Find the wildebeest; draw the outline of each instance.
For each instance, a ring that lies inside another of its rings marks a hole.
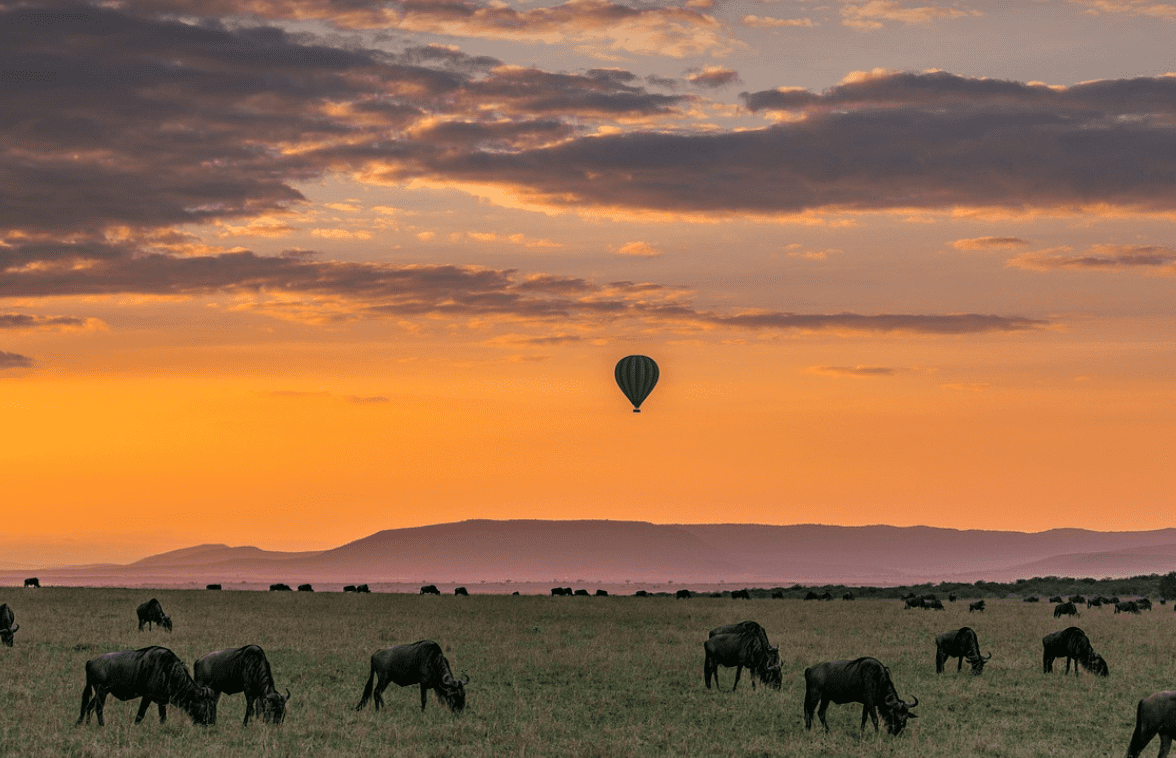
[[[259,716],[265,721],[279,724],[283,721],[287,702],[290,696],[288,688],[286,695],[280,694],[274,685],[271,668],[262,648],[253,645],[223,650],[207,654],[194,663],[194,679],[197,685],[207,687],[215,693],[210,723],[216,724],[216,706],[221,694],[231,695],[244,692],[246,701],[244,724],[248,724],[252,714]]]
[[[843,594],[842,599],[846,601],[851,601],[855,599],[855,595],[851,592],[847,592]]]
[[[308,583],[302,584],[297,587],[297,591],[302,592],[313,592],[314,590],[312,585]]]
[[[744,589],[732,591],[731,596],[732,599],[741,599],[750,600],[750,593],[746,588]]]
[[[1029,596],[1024,598],[1023,597],[1023,602],[1032,603],[1040,602],[1040,598],[1037,596]]]
[[[292,591],[292,589],[289,585],[282,583],[277,583],[269,585],[269,591]]]
[[[692,592],[687,589],[679,589],[675,594],[675,599],[690,599],[692,596]]]
[[[924,608],[924,601],[922,597],[918,596],[913,596],[904,598],[904,609],[919,608]]]
[[[150,646],[139,650],[112,652],[92,658],[85,664],[86,682],[82,695],[81,710],[77,724],[89,723],[91,710],[96,713],[99,726],[104,726],[104,708],[106,697],[110,694],[123,701],[142,698],[134,723],[141,722],[152,702],[157,703],[161,723],[166,722],[166,706],[172,704],[184,710],[196,724],[208,724],[214,709],[215,695],[211,689],[197,685],[180,659],[169,648]]]
[[[1101,607],[1103,604],[1103,598],[1099,597],[1088,599],[1086,604],[1088,608],[1097,607]]]
[[[639,590],[634,593],[634,597],[648,597],[649,593],[645,590]]]
[[[784,592],[777,590],[771,592],[771,599],[784,599]]]
[[[1067,602],[1056,605],[1053,614],[1056,619],[1064,615],[1075,616],[1079,615],[1076,604],[1073,602]]]
[[[370,590],[369,585],[365,583],[356,586],[355,591],[357,593],[366,594],[370,594]]]
[[[1176,691],[1160,691],[1140,700],[1137,706],[1136,724],[1127,753],[1127,758],[1137,758],[1154,736],[1159,734],[1161,740],[1158,758],[1165,758],[1169,752],[1173,736],[1176,736]]]
[[[603,589],[597,589],[594,594],[594,596],[601,597],[605,597],[609,596],[608,591]]]
[[[985,609],[985,601],[983,599],[970,603],[969,604],[969,612],[983,612]]]
[[[1079,663],[1091,673],[1105,677],[1109,675],[1109,669],[1104,659],[1094,651],[1085,633],[1079,627],[1070,627],[1064,630],[1048,634],[1042,638],[1043,650],[1043,674],[1052,672],[1054,658],[1066,657],[1066,675],[1070,670],[1071,661],[1074,661],[1074,673],[1077,678]]]
[[[222,585],[218,583],[219,584],[206,584],[206,590],[222,590]]]
[[[820,596],[813,590],[808,591],[803,599],[806,601],[815,600],[820,600]]]
[[[931,598],[930,600],[924,599],[923,609],[928,610],[938,610],[943,611],[945,608],[940,600],[936,598]]]
[[[14,614],[10,607],[6,604],[0,604],[0,642],[9,647],[13,647],[14,643],[14,634],[19,628],[19,624],[14,624]]]
[[[342,590],[345,593],[352,593],[356,592],[356,585],[345,585]]]
[[[1152,610],[1152,604],[1149,598],[1141,598],[1135,601],[1137,606],[1139,610]]]
[[[821,663],[805,669],[806,692],[804,705],[805,727],[811,729],[813,713],[815,709],[827,733],[829,729],[825,715],[829,703],[843,704],[852,702],[863,703],[861,729],[863,730],[868,716],[878,732],[878,714],[880,713],[889,733],[896,736],[903,731],[909,718],[918,717],[910,710],[918,705],[917,697],[909,704],[899,699],[888,669],[875,658],[863,657],[852,661],[838,661]]]
[[[454,596],[468,596],[469,594],[467,588],[463,586],[454,588]]]
[[[455,715],[460,714],[465,705],[465,686],[470,681],[467,674],[461,679],[454,678],[447,660],[438,644],[430,640],[423,640],[410,644],[383,649],[372,655],[370,673],[360,701],[356,707],[357,711],[365,707],[369,699],[373,699],[377,712],[383,705],[382,692],[392,682],[402,687],[419,683],[421,696],[421,710],[425,709],[428,689],[433,689],[439,702],[445,703]]]
[[[1137,615],[1140,611],[1138,604],[1134,601],[1127,601],[1125,602],[1120,602],[1115,604],[1115,613],[1117,614],[1123,612],[1136,613]]]
[[[747,667],[751,674],[753,689],[757,678],[777,690],[782,686],[781,666],[777,647],[771,646],[763,627],[753,621],[745,621],[737,624],[725,625],[712,629],[704,646],[704,682],[709,690],[712,676],[718,688],[717,668],[721,666],[737,668],[732,692],[736,689],[743,667]]]
[[[555,587],[551,589],[551,596],[563,596],[566,594],[564,588],[560,587]]]
[[[39,578],[35,577],[32,577],[24,579],[24,587],[29,588],[40,588]]]
[[[949,593],[948,598],[949,602],[956,602],[957,598],[956,594],[954,593]]]
[[[421,595],[441,595],[440,590],[434,585],[429,585],[421,586],[419,593]]]
[[[157,599],[153,598],[137,607],[138,627],[141,632],[146,623],[149,631],[152,627],[152,623],[162,626],[168,633],[172,632],[173,627],[171,619],[163,610],[161,605]]]
[[[591,596],[587,589],[578,589],[574,591],[573,596],[582,597],[586,597]]]
[[[1086,602],[1086,598],[1079,594],[1069,596],[1068,601],[1072,603],[1079,604]]]
[[[943,632],[936,637],[936,673],[944,673],[944,663],[951,657],[958,657],[957,671],[962,670],[962,663],[966,657],[972,669],[972,675],[980,675],[986,662],[991,658],[991,651],[986,658],[981,656],[977,637],[975,631],[969,627],[963,627],[954,631]]]
[[[1064,602],[1061,596],[1056,595],[1049,597],[1049,602],[1054,603],[1062,603]]]

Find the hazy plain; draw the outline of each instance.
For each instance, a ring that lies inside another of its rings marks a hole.
[[[989,599],[986,613],[970,613],[963,599],[940,611],[904,610],[900,601],[815,601],[475,595],[469,597],[380,594],[233,592],[58,588],[3,588],[0,598],[14,609],[20,627],[14,648],[0,648],[0,754],[29,756],[377,756],[861,756],[1123,756],[1139,698],[1158,690],[1176,688],[1176,616],[1169,605],[1132,617],[1107,608],[1084,610],[1077,620],[1110,666],[1110,678],[1041,673],[1041,636],[1072,624],[1052,617],[1052,604]],[[188,664],[208,652],[248,644],[260,644],[268,654],[279,689],[293,692],[286,723],[277,728],[256,722],[242,728],[243,696],[222,697],[216,727],[196,728],[181,711],[170,709],[168,723],[160,726],[153,707],[142,725],[131,724],[138,703],[107,700],[106,727],[76,726],[86,659],[108,651],[154,645],[168,646]],[[871,726],[859,740],[860,705],[829,706],[830,734],[803,729],[803,670],[815,662],[872,655],[890,667],[901,698],[919,697],[918,717],[901,737],[875,736]],[[469,673],[467,711],[456,719],[432,698],[422,714],[416,687],[388,689],[383,711],[355,711],[374,650],[426,638],[440,642],[456,674]],[[720,669],[724,691],[704,689],[702,644],[710,627],[745,619],[758,620],[780,648],[785,677],[782,690],[752,689],[746,675],[732,694],[733,670]],[[966,625],[976,629],[983,651],[994,655],[982,676],[934,673],[934,635]],[[135,606],[157,596],[176,624],[174,632],[136,630]]]

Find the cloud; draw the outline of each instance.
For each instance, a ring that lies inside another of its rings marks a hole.
[[[949,7],[932,5],[915,7],[905,6],[895,0],[871,0],[862,4],[845,4],[841,10],[844,25],[862,30],[869,31],[882,28],[885,22],[891,21],[907,24],[920,24],[937,20],[984,15],[978,11],[954,5]]]
[[[709,88],[720,88],[734,84],[741,83],[738,72],[721,66],[708,66],[701,70],[697,70],[687,73],[685,79],[694,85]]]
[[[893,367],[856,365],[851,367],[841,366],[814,366],[809,370],[815,373],[837,376],[866,377],[892,376],[901,370]]]
[[[92,329],[104,326],[100,320],[73,316],[47,316],[13,313],[0,313],[0,330],[8,329],[15,330],[53,330]]]
[[[0,370],[19,368],[31,368],[34,362],[32,358],[18,354],[4,351],[0,351]]]
[[[958,239],[951,243],[954,248],[961,250],[1009,249],[1023,246],[1029,244],[1026,240],[1016,237],[1005,237],[987,236],[985,237]]]
[[[773,17],[750,15],[745,15],[740,21],[742,25],[755,28],[769,28],[796,27],[813,28],[813,22],[809,18],[793,19],[785,19]]]
[[[363,405],[388,403],[391,400],[385,396],[359,396],[351,395],[346,398],[348,402]]]
[[[1141,17],[1157,18],[1169,21],[1176,21],[1176,5],[1145,0],[1068,0],[1086,8],[1085,12],[1092,15],[1097,15],[1105,13]]]
[[[1006,264],[1011,267],[1037,271],[1072,270],[1081,271],[1108,271],[1138,269],[1155,269],[1176,274],[1176,248],[1152,245],[1094,245],[1084,254],[1074,254],[1071,247],[1065,246],[1023,253],[1010,259]]]
[[[642,241],[631,241],[621,245],[614,250],[614,254],[624,256],[653,258],[661,256],[662,252],[649,243]]]

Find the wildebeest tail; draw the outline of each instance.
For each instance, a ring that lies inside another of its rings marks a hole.
[[[370,673],[360,700],[355,709],[357,711],[361,710],[364,708],[371,697],[373,690],[374,681],[376,676],[376,668],[374,662],[373,662]]]
[[[80,714],[77,723],[80,726],[89,709],[94,691],[94,689],[87,675],[87,680],[82,695]]]
[[[1144,706],[1144,702],[1142,699],[1137,705],[1137,713],[1136,722],[1127,753],[1127,758],[1136,758],[1150,740],[1150,737],[1144,738],[1143,730],[1144,716],[1143,712]]]

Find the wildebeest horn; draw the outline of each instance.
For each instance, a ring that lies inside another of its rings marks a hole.
[[[287,689],[287,693],[285,697],[284,698],[284,702],[289,700],[290,698],[290,692],[288,688]]]
[[[917,697],[912,696],[913,698],[913,702],[906,707],[911,708],[917,707],[918,703],[918,701]]]
[[[467,673],[463,671],[463,679],[459,680],[463,686],[468,684],[470,679]]]
[[[9,634],[14,634],[19,628],[19,624],[17,624],[8,630],[7,630]]]
[[[984,659],[986,661],[991,659],[992,655],[991,651],[987,656],[983,657],[983,661]]]

